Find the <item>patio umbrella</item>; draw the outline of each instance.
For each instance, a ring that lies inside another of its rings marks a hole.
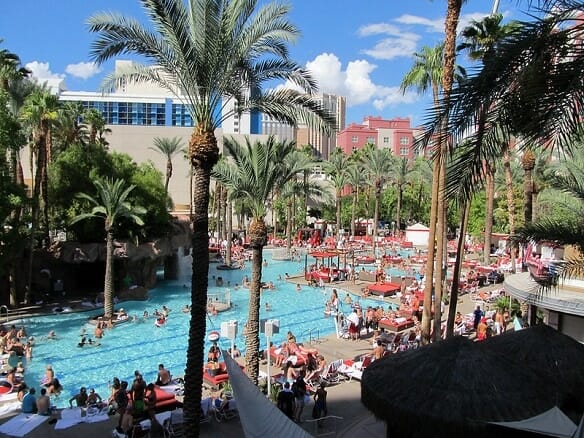
[[[542,369],[548,371],[551,382],[551,387],[555,390],[548,395],[554,398],[555,403],[577,424],[584,411],[584,345],[572,338],[544,324],[540,324],[517,332],[512,332],[489,338],[484,343],[483,348],[489,349],[500,355],[512,358],[537,373]]]
[[[361,398],[364,405],[378,417],[387,423],[388,436],[425,437],[471,436],[475,438],[487,436],[487,421],[510,421],[528,418],[552,408],[556,402],[548,397],[550,389],[546,384],[546,369],[537,375],[511,358],[481,347],[481,343],[475,343],[459,336],[416,349],[399,353],[373,362],[363,373]]]

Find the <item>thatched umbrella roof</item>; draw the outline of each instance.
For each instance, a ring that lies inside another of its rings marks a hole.
[[[552,388],[555,387],[555,392],[549,396],[555,396],[555,402],[560,409],[578,423],[584,410],[584,345],[569,336],[565,335],[549,326],[542,324],[515,332],[489,338],[483,344],[482,348],[491,349],[498,354],[510,357],[537,373],[543,370],[548,370]]]
[[[403,352],[373,362],[363,373],[361,398],[366,407],[387,424],[388,431],[392,436],[419,437],[488,436],[486,422],[493,421],[508,421],[525,419],[554,407],[554,400],[549,397],[550,388],[544,383],[549,382],[546,369],[537,376],[531,369],[523,367],[514,359],[486,348],[463,337],[452,338],[413,350]]]

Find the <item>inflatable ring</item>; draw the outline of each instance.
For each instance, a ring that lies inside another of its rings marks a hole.
[[[216,331],[212,331],[208,336],[208,340],[212,342],[218,341],[220,337],[220,333]]]
[[[12,392],[13,386],[10,382],[6,381],[0,381],[0,394],[4,394]]]

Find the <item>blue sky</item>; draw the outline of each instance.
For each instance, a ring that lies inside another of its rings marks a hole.
[[[300,28],[302,36],[291,49],[292,58],[297,62],[308,67],[319,83],[321,91],[347,96],[347,123],[360,122],[368,115],[391,117],[410,117],[414,125],[422,122],[430,96],[421,97],[412,92],[404,95],[399,91],[400,82],[412,64],[412,54],[425,45],[434,46],[442,39],[447,0],[288,0],[292,7],[290,20]],[[0,36],[4,41],[0,47],[17,54],[40,81],[50,78],[63,78],[70,91],[97,91],[104,75],[113,69],[113,62],[98,66],[92,64],[89,55],[90,46],[95,37],[87,31],[86,19],[99,11],[115,11],[143,20],[144,16],[138,0],[18,0],[7,3],[0,15]],[[491,12],[493,0],[469,0],[463,7],[460,30],[472,19],[479,20]],[[522,19],[516,0],[500,0],[499,10],[507,19]],[[459,64],[465,64],[466,60],[460,59]]]

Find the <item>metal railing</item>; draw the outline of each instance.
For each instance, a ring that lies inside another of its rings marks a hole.
[[[313,328],[307,329],[300,333],[299,339],[304,339],[308,336],[308,342],[311,344],[319,341],[320,339],[320,330],[317,326]],[[313,335],[316,334],[316,336]]]
[[[332,415],[327,416],[316,419],[312,419],[304,420],[304,422],[310,424],[309,428],[313,429],[312,435],[316,437],[329,436],[336,436],[343,417],[336,416]]]

